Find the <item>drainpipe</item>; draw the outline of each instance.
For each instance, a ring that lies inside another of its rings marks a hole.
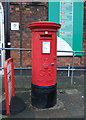
[[[9,2],[5,2],[5,46],[6,48],[10,48],[11,43],[10,42],[10,2],[8,1]],[[10,50],[6,50],[6,59],[10,58]]]

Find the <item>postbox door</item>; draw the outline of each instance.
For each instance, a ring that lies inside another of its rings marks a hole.
[[[40,32],[40,34],[36,34],[36,32],[34,32],[33,36],[35,36],[33,40],[34,44],[32,46],[32,50],[34,51],[32,55],[33,62],[32,64],[33,68],[32,70],[34,74],[32,74],[33,78],[32,76],[33,81],[32,79],[33,84],[42,85],[52,85],[56,84],[56,37],[55,39],[56,34],[57,33],[53,32],[53,35],[50,31],[48,35],[44,35],[46,34],[44,32]],[[36,58],[34,61],[34,57]]]
[[[43,83],[41,84],[43,85],[52,85],[56,83],[56,67],[55,63],[56,65],[56,61],[51,58],[47,56],[45,58],[41,58],[42,64],[40,68],[40,76],[39,74],[40,79],[39,84]]]

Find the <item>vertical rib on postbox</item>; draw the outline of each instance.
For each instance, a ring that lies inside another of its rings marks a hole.
[[[34,22],[29,24],[29,26],[32,31],[32,86],[31,91],[32,105],[37,107],[40,108],[48,108],[54,106],[56,103],[56,84],[57,86],[56,77],[56,59],[57,41],[57,28],[58,30],[61,26],[60,24],[46,21],[42,21],[40,22]]]

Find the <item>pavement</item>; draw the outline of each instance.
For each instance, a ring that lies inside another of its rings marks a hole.
[[[20,113],[19,113],[15,115],[10,115],[8,116],[4,115],[0,115],[0,118],[4,118],[3,119],[7,118],[8,120],[11,119],[16,118],[14,119],[21,118],[21,119],[28,118],[44,118],[44,120],[47,119],[51,119],[55,118],[59,120],[59,118],[77,118],[79,120],[79,118],[84,118],[84,96],[85,92],[84,92],[86,88],[84,83],[85,75],[83,74],[79,74],[81,75],[74,76],[73,80],[73,84],[71,84],[70,77],[68,77],[65,75],[61,75],[57,76],[57,104],[54,106],[50,108],[46,109],[39,109],[32,106],[31,101],[31,75],[16,75],[15,78],[15,84],[16,96],[20,97],[24,102],[25,102],[26,106],[25,110]],[[3,91],[1,95],[0,93],[0,103],[4,98],[4,93]],[[3,77],[0,77],[2,80],[2,84],[3,82]]]

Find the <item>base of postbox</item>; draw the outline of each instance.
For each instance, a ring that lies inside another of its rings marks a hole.
[[[10,109],[10,114],[12,115],[17,114],[23,111],[26,107],[26,106],[23,100],[20,98],[16,96],[14,96],[11,98]],[[6,115],[6,100],[2,101],[2,109],[1,107],[2,111],[1,109],[0,112],[2,115]]]
[[[43,86],[33,85],[32,83],[31,93],[31,97],[32,105],[35,107],[42,109],[53,107],[56,103],[57,101],[57,84],[49,86]]]

